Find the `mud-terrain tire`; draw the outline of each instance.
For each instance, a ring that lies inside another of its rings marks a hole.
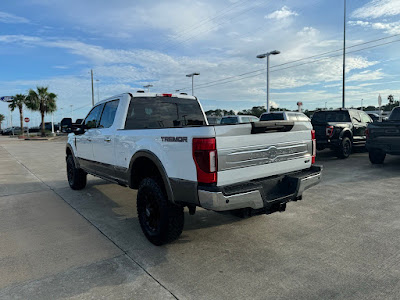
[[[66,158],[67,170],[67,176],[69,185],[72,189],[76,190],[80,190],[84,188],[85,188],[87,181],[87,173],[83,170],[79,168],[76,167],[74,160],[72,155],[68,155],[67,160]]]
[[[184,225],[184,216],[183,207],[169,202],[160,182],[153,178],[144,178],[140,183],[137,195],[137,212],[140,225],[143,232],[149,241],[155,245],[159,246],[176,240],[181,235]]]
[[[342,141],[337,150],[337,157],[343,159],[345,159],[349,157],[352,151],[352,142],[349,137],[344,137]]]
[[[374,164],[383,164],[386,156],[386,153],[384,151],[378,150],[373,150],[369,151],[369,158],[371,163]]]

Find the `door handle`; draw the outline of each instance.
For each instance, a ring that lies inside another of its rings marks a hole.
[[[109,142],[111,141],[111,138],[105,138],[104,141]]]

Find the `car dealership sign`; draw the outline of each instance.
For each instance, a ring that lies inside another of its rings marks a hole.
[[[13,97],[11,96],[2,96],[1,98],[0,96],[0,101],[7,102],[11,102],[13,99]]]

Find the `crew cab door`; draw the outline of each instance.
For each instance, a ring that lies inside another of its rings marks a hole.
[[[357,143],[362,142],[365,135],[364,133],[366,128],[366,125],[362,123],[361,118],[358,112],[356,111],[350,111],[351,120],[353,125],[353,139],[354,143]]]
[[[119,103],[119,99],[115,99],[105,103],[104,108],[101,115],[99,126],[94,130],[92,139],[93,151],[93,159],[96,165],[96,173],[101,173],[105,175],[110,177],[114,177],[114,167],[115,163],[114,146],[114,138],[115,128],[113,128],[115,117]]]
[[[96,106],[90,111],[88,115],[85,119],[83,123],[85,132],[82,134],[76,136],[76,140],[77,156],[80,160],[80,164],[85,167],[91,169],[90,165],[92,164],[94,158],[93,153],[93,146],[92,144],[94,133],[99,123],[101,113],[103,106],[105,105],[101,104]]]

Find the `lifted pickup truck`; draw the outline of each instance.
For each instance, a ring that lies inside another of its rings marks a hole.
[[[363,111],[352,109],[339,109],[337,110],[329,110],[319,111],[314,114],[311,120],[314,129],[316,133],[317,149],[322,150],[326,148],[330,148],[336,152],[337,157],[342,158],[348,158],[352,151],[353,146],[365,146],[366,139],[365,132],[368,124],[373,122],[371,118]]]
[[[303,191],[319,183],[321,176],[321,167],[315,166],[315,144],[314,133],[310,122],[296,122],[280,121],[258,122],[233,125],[209,125],[198,99],[192,96],[183,95],[144,93],[126,93],[109,98],[96,104],[85,119],[80,129],[69,135],[66,150],[67,173],[69,185],[73,189],[81,189],[85,187],[87,173],[97,176],[137,190],[137,212],[140,225],[147,239],[157,246],[177,239],[183,230],[184,220],[183,208],[188,207],[190,214],[195,214],[196,206],[215,211],[239,210],[250,215],[257,213],[269,213],[285,210],[287,202],[301,199]]]
[[[386,154],[400,155],[400,107],[395,107],[392,111],[388,119],[382,122],[376,122],[369,124],[366,130],[366,134],[367,138],[366,146],[369,152],[369,158],[372,164],[381,164],[385,161]]]

